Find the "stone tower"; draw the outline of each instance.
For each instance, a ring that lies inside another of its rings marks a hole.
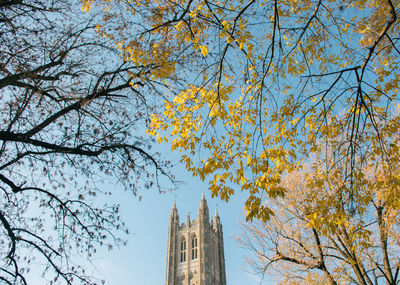
[[[207,203],[203,193],[198,211],[198,217],[197,221],[191,220],[188,213],[186,223],[179,223],[179,217],[175,202],[172,209],[169,221],[169,230],[168,243],[167,262],[166,285],[226,285],[225,265],[222,226],[216,209],[214,218],[210,221]]]

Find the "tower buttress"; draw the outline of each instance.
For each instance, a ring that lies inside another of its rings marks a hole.
[[[217,245],[218,259],[218,263],[217,265],[219,269],[219,274],[220,278],[219,283],[221,285],[226,285],[226,276],[225,267],[224,250],[223,237],[222,224],[220,223],[220,219],[216,208],[214,218],[215,231],[217,235]]]
[[[198,211],[199,235],[199,244],[200,248],[199,255],[199,264],[200,284],[206,284],[207,273],[208,274],[206,265],[208,262],[208,258],[207,253],[208,249],[209,227],[210,227],[209,222],[209,213],[206,199],[203,191]]]
[[[168,240],[167,263],[167,270],[166,283],[167,285],[175,283],[176,275],[176,270],[178,262],[176,255],[177,248],[177,233],[179,229],[179,217],[178,213],[175,200],[172,208],[169,220],[169,231]]]

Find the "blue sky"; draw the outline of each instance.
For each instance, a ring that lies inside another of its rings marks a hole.
[[[244,221],[243,210],[243,205],[246,195],[242,193],[235,195],[229,203],[224,202],[217,198],[212,199],[206,184],[196,178],[192,177],[179,165],[174,171],[178,179],[182,180],[184,184],[180,186],[178,190],[164,194],[160,194],[154,189],[142,192],[142,200],[140,201],[128,192],[121,193],[120,189],[112,189],[119,194],[114,196],[121,204],[121,213],[131,232],[128,246],[115,249],[111,251],[101,251],[94,263],[98,271],[95,273],[102,279],[107,279],[107,284],[116,285],[141,284],[146,285],[156,285],[165,284],[166,261],[169,215],[175,199],[181,222],[185,221],[189,211],[192,219],[197,219],[197,212],[202,192],[204,192],[207,200],[211,216],[213,216],[217,206],[223,226],[227,281],[227,285],[258,284],[272,284],[271,279],[266,278],[261,282],[259,277],[249,273],[249,269],[245,263],[245,256],[250,253],[239,245],[233,238],[241,232],[240,223]]]

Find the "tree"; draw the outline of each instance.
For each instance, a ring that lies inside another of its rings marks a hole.
[[[263,201],[266,197],[275,198],[284,194],[279,186],[282,174],[293,171],[307,159],[310,152],[318,151],[321,143],[330,141],[339,131],[346,133],[348,163],[345,178],[350,184],[360,165],[355,164],[356,157],[363,154],[369,137],[382,138],[377,121],[389,117],[398,101],[399,75],[397,69],[399,62],[399,37],[398,2],[387,0],[353,1],[280,1],[276,0],[258,1],[156,1],[138,0],[102,1],[82,0],[85,10],[104,8],[102,24],[122,15],[137,20],[135,25],[118,24],[118,33],[100,27],[100,33],[113,40],[127,59],[139,64],[146,62],[153,53],[157,55],[151,61],[154,65],[166,67],[158,74],[161,81],[167,74],[174,74],[175,78],[189,78],[190,84],[183,86],[169,85],[173,88],[165,102],[164,111],[154,114],[149,132],[161,141],[169,141],[173,150],[183,151],[182,160],[189,171],[203,179],[210,179],[210,191],[227,202],[237,186],[250,194],[246,204],[248,219],[255,217],[264,220],[270,218],[272,211]],[[144,53],[142,41],[150,44]],[[392,128],[393,133],[398,130],[397,122]],[[386,150],[381,148],[384,159]]]
[[[310,164],[301,171],[285,175],[281,185],[285,190],[285,197],[270,201],[270,206],[277,214],[266,223],[255,222],[244,225],[244,234],[237,239],[245,247],[249,248],[255,256],[248,260],[255,272],[263,274],[278,272],[277,278],[285,284],[398,284],[400,267],[399,218],[399,171],[390,174],[385,161],[371,155],[362,170],[358,172],[354,181],[354,193],[350,193],[339,173],[345,173],[345,162],[337,157],[344,157],[331,152],[338,147],[331,145],[325,150],[328,154],[329,160],[321,159],[325,155],[316,155]],[[392,154],[386,159],[397,168],[399,152],[388,151]],[[391,148],[399,145],[398,132],[396,137],[392,139]],[[371,148],[378,148],[372,144]]]
[[[51,283],[82,284],[91,283],[95,281],[73,257],[79,254],[90,258],[99,246],[111,247],[122,242],[122,231],[128,231],[119,215],[119,205],[108,202],[104,204],[109,193],[96,186],[105,178],[110,177],[136,195],[141,188],[148,188],[157,183],[159,175],[165,175],[172,179],[164,170],[168,163],[161,160],[158,154],[150,149],[153,140],[144,133],[143,128],[149,121],[149,113],[154,112],[156,98],[159,94],[160,83],[147,76],[152,67],[122,60],[117,49],[110,46],[110,42],[96,34],[95,17],[82,12],[79,2],[56,0],[12,1],[0,2],[0,85],[1,107],[0,120],[0,284],[28,284],[27,277],[34,260],[39,264],[43,264],[43,277]]]

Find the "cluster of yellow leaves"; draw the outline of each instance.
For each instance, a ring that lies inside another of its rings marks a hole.
[[[388,232],[393,232],[400,207],[400,119],[398,115],[398,111],[392,110],[390,115],[386,114],[386,121],[377,121],[377,126],[380,130],[380,137],[376,136],[375,132],[369,129],[364,138],[366,144],[361,154],[351,157],[345,154],[349,151],[350,143],[342,133],[336,133],[336,137],[331,137],[328,144],[314,154],[312,169],[308,170],[303,178],[304,188],[308,200],[304,203],[305,207],[304,211],[309,226],[316,229],[322,234],[328,236],[342,230],[344,226],[349,233],[349,242],[354,244],[357,248],[369,246],[368,242],[373,233],[368,229],[368,225],[375,223],[377,209],[381,209],[385,227]],[[351,169],[348,167],[350,158],[359,167]]]
[[[384,270],[388,277],[396,271],[398,258],[397,254],[399,246],[398,241],[399,207],[391,202],[398,203],[400,196],[400,183],[393,178],[399,174],[398,151],[390,151],[386,161],[381,160],[380,155],[371,155],[358,172],[353,173],[355,188],[349,188],[346,180],[338,178],[344,176],[346,171],[346,162],[337,155],[337,143],[341,142],[346,149],[348,144],[342,134],[338,134],[335,140],[324,146],[322,150],[314,156],[304,168],[284,175],[281,184],[285,189],[285,197],[272,200],[269,205],[278,214],[267,223],[253,223],[245,228],[247,238],[240,241],[259,254],[258,259],[252,261],[252,265],[270,271],[277,270],[283,281],[300,280],[295,284],[313,284],[308,274],[297,274],[298,271],[315,273],[314,279],[321,284],[327,284],[334,279],[337,284],[348,284],[355,280],[361,283],[365,279],[374,278],[372,272],[383,268],[380,261],[386,257],[389,261]],[[391,148],[400,144],[398,131],[387,146]],[[395,117],[388,124],[384,123],[379,126],[385,129],[391,124],[397,124]],[[367,273],[357,277],[356,271],[360,268]],[[358,157],[356,163],[361,163],[364,158]],[[377,146],[371,143],[371,150]],[[388,175],[390,171],[394,175]]]

